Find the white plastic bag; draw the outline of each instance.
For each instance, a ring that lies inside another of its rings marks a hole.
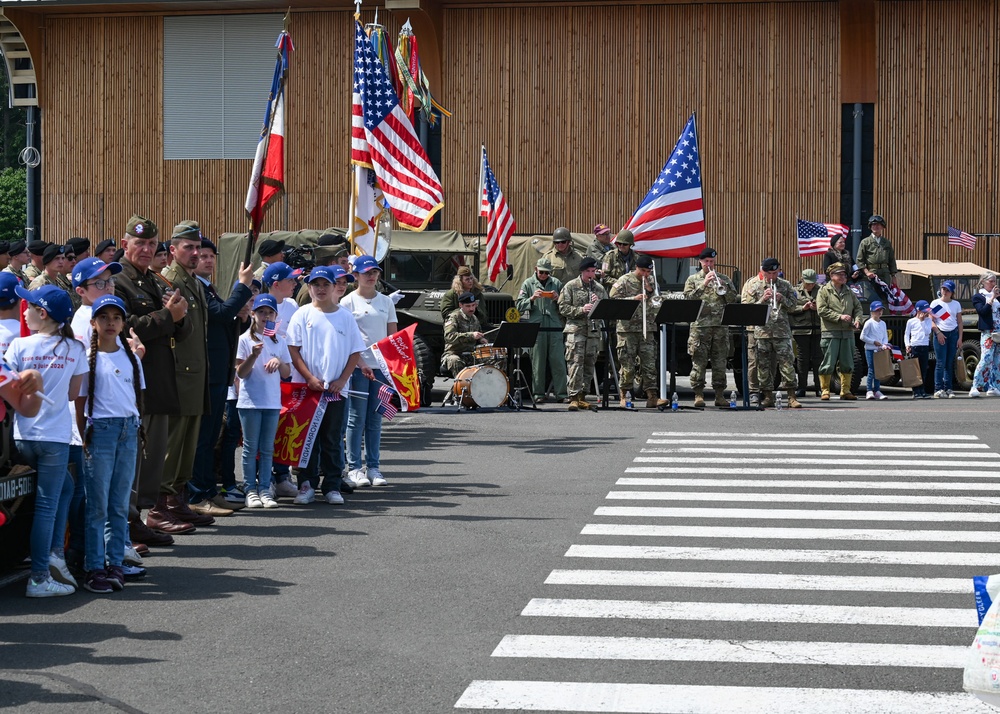
[[[1000,575],[974,577],[976,604],[980,620],[980,625],[970,650],[964,672],[963,683],[964,689],[993,707],[1000,708]]]

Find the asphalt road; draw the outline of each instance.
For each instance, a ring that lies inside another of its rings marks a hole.
[[[808,409],[763,413],[707,411],[570,413],[551,403],[534,412],[427,410],[398,417],[383,433],[383,470],[391,485],[357,492],[341,507],[320,504],[240,513],[148,557],[149,576],[112,597],[86,593],[50,600],[27,600],[20,582],[0,590],[0,707],[19,712],[431,712],[484,710],[693,712],[990,711],[961,692],[961,657],[976,632],[970,577],[1000,571],[996,542],[980,542],[1000,520],[996,466],[998,399],[911,401],[898,392],[886,403],[806,401]],[[795,479],[795,487],[767,483]]]

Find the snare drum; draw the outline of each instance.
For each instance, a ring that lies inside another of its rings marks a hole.
[[[507,355],[507,348],[497,348],[487,345],[482,345],[476,347],[473,351],[473,355],[476,363],[484,363],[493,365],[498,367],[506,363]]]
[[[455,395],[461,399],[462,406],[469,408],[476,407],[493,408],[501,406],[507,398],[509,391],[509,385],[508,380],[504,372],[496,368],[484,365],[477,365],[462,369],[455,378],[452,390]]]

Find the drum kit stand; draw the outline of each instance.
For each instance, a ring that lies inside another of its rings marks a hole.
[[[498,408],[506,406],[519,412],[523,406],[523,394],[527,392],[531,408],[537,409],[529,384],[521,368],[524,352],[535,344],[540,326],[536,323],[516,323],[504,322],[493,332],[497,333],[493,343],[476,347],[472,352],[475,364],[461,370],[455,378],[449,398],[445,404],[452,400],[457,404],[457,410],[479,408]],[[508,372],[513,380],[513,386],[507,378]]]

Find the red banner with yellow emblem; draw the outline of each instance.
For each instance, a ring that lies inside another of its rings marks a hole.
[[[325,411],[325,403],[321,399],[323,392],[311,390],[303,383],[281,382],[281,398],[282,404],[274,444],[273,462],[303,468],[308,464],[316,434]]]
[[[416,323],[379,341],[370,348],[378,361],[382,372],[390,378],[400,397],[401,411],[414,411],[420,408],[420,387],[414,351],[414,339]]]

